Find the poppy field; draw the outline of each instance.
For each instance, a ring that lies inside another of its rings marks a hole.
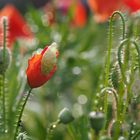
[[[2,0],[0,3],[0,140],[140,140],[140,0],[46,0],[40,1],[31,0],[7,2]]]

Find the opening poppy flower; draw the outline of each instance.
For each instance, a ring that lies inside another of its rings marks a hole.
[[[56,43],[52,43],[51,45],[46,47],[42,50],[41,51],[34,54],[28,61],[28,68],[27,66],[26,72],[28,83],[31,88],[36,88],[41,86],[49,80],[52,76],[56,70],[56,66],[58,55],[57,45]]]
[[[0,19],[4,16],[6,16],[8,21],[8,37],[7,35],[8,39],[9,47],[11,47],[11,46],[15,40],[15,39],[20,37],[24,37],[28,38],[29,36],[31,39],[32,35],[32,34],[29,28],[23,18],[18,11],[13,5],[9,4],[7,5],[2,9],[0,11]]]
[[[111,14],[116,10],[119,10],[120,8],[121,2],[123,1],[119,0],[88,0],[88,4],[91,10],[94,14],[94,18],[96,22],[104,22],[109,19],[107,18],[112,15]]]
[[[140,0],[124,0],[124,2],[126,5],[130,10],[130,12],[137,12],[135,11],[140,10]]]

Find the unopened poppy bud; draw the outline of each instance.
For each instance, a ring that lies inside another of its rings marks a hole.
[[[97,133],[98,134],[101,129],[102,129],[104,125],[105,117],[103,113],[99,112],[92,112],[89,114],[89,118],[91,126],[94,130],[96,134]]]
[[[51,44],[53,45],[47,46],[42,50],[37,51],[39,52],[34,53],[34,54],[28,61],[28,66],[26,70],[26,72],[28,83],[31,88],[36,88],[41,86],[47,82],[53,75],[56,70],[56,64],[58,56],[58,50],[56,48],[56,43]]]
[[[111,140],[111,138],[107,136],[101,136],[99,140]]]
[[[60,123],[67,124],[73,121],[74,120],[74,116],[73,118],[71,111],[67,108],[65,108],[59,113],[58,118]]]
[[[57,48],[57,44],[55,42],[53,43],[48,47],[47,52],[46,50],[42,57],[41,64],[41,70],[42,74],[47,75],[49,74],[52,69],[53,69],[54,65],[56,65],[57,61],[57,58],[56,53],[58,52]]]
[[[115,63],[112,69],[111,75],[110,76],[112,85],[114,88],[114,89],[118,90],[122,88],[123,84],[120,70],[118,63]]]
[[[8,49],[6,47],[5,52],[5,57],[3,60],[3,50],[4,50],[1,46],[0,51],[0,74],[2,74],[7,70],[9,65],[10,65],[10,53]],[[5,59],[5,60],[4,61],[4,59]]]

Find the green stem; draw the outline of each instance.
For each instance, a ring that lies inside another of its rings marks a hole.
[[[19,123],[23,114],[24,109],[28,99],[31,93],[32,89],[31,88],[28,92],[26,98],[25,96],[25,100],[22,106],[22,108],[20,112],[16,126],[15,135],[14,136],[14,140],[16,140],[18,133]]]
[[[119,15],[121,18],[123,26],[122,41],[125,37],[125,21],[123,16],[119,11],[115,11],[112,15],[109,22],[109,38],[108,51],[106,63],[105,68],[105,81],[104,85],[105,87],[108,86],[109,73],[110,69],[110,62],[111,56],[112,42],[112,33],[114,32],[112,30],[113,26],[112,28],[113,23],[113,19],[115,15]],[[104,112],[106,112],[106,117],[107,115],[107,110],[108,106],[107,101],[107,96],[108,96],[106,92],[104,99]],[[105,124],[106,126],[106,123]]]
[[[115,15],[119,15],[121,18],[123,26],[122,40],[126,39],[125,38],[125,21],[123,16],[119,11],[115,11],[112,15],[109,22],[109,41],[108,52],[106,65],[105,74],[106,75],[105,78],[105,87],[108,83],[109,74],[110,64],[111,51],[112,47],[112,34],[113,32],[112,30],[113,26],[112,28],[113,23],[113,19]]]
[[[125,79],[125,74],[123,70],[121,59],[121,53],[122,49],[127,42],[128,44],[128,40],[131,44],[133,44],[138,54],[138,58],[139,70],[140,72],[140,51],[139,47],[136,42],[128,39],[124,39],[126,40],[123,40],[119,46],[117,55],[118,57],[118,61],[120,68],[123,80],[125,83],[126,84],[127,84],[126,77]]]
[[[2,99],[3,113],[4,128],[4,132],[5,132],[6,126],[6,118],[5,103],[5,71],[2,75],[3,86]],[[3,19],[3,62],[5,67],[5,57],[6,53],[5,55],[6,51],[6,27],[7,21],[5,17]]]
[[[127,47],[125,46],[126,42],[129,46],[130,44],[134,45],[135,48],[138,54],[138,58],[139,70],[140,72],[140,51],[139,47],[136,42],[129,39],[126,39],[122,41],[118,49],[118,61],[120,68],[121,73],[123,81],[124,82],[126,87],[124,88],[127,89],[126,99],[125,104],[124,103],[123,109],[121,109],[122,107],[121,105],[123,104],[123,95],[122,91],[123,92],[122,90],[120,94],[119,95],[119,103],[117,111],[118,116],[117,119],[120,123],[120,121],[123,122],[125,118],[124,118],[125,116],[129,101],[130,97],[129,96],[130,92],[133,79],[134,70],[133,69],[134,65],[131,66],[131,71],[132,73],[130,77],[130,81],[129,83],[126,79],[125,72],[126,71],[123,67],[124,64],[125,66],[125,61],[123,64],[121,61],[121,52],[123,48],[123,47]],[[122,115],[121,114],[121,110],[122,110]],[[118,127],[117,129],[119,129]]]
[[[4,123],[3,121],[4,125],[4,127],[3,125],[4,129],[4,133],[5,133],[6,127],[6,117],[5,104],[5,74],[3,74],[2,77],[3,86],[2,99],[3,113],[3,119]]]
[[[128,83],[126,80],[125,73],[122,65],[123,65],[121,61],[121,52],[126,43],[128,43],[128,42],[132,44],[132,46],[133,44],[138,54],[138,58],[139,70],[140,73],[140,51],[139,47],[136,42],[128,39],[126,39],[122,41],[120,45],[118,51],[118,55],[117,53],[118,57],[118,61],[120,68],[121,73],[123,80],[123,81],[127,87],[127,92],[129,93],[130,92],[131,84],[132,83]],[[126,103],[123,110],[123,115],[125,115],[126,109],[128,105],[129,99],[129,97],[127,93],[126,102]],[[121,96],[119,102],[122,102],[122,98]]]
[[[108,92],[109,93],[110,91],[111,95],[112,93],[115,99],[116,105],[117,107],[118,104],[118,96],[116,92],[113,88],[109,87],[104,88],[101,92],[101,94]]]

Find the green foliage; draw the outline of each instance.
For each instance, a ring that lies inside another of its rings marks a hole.
[[[140,120],[139,112],[140,98],[138,88],[135,84],[139,84],[140,56],[139,37],[138,32],[140,29],[133,26],[130,26],[134,28],[128,29],[130,20],[128,16],[128,28],[125,24],[122,14],[118,12],[114,13],[110,21],[109,28],[109,38],[107,38],[107,33],[108,24],[95,24],[91,17],[84,28],[70,27],[70,17],[65,18],[59,17],[52,26],[44,24],[43,19],[43,13],[41,9],[39,10],[29,7],[28,11],[25,16],[35,36],[33,47],[30,43],[26,46],[25,42],[18,41],[14,45],[12,51],[12,59],[10,67],[4,75],[0,75],[0,129],[0,140],[13,139],[22,140],[26,139],[39,140],[58,140],[58,136],[62,140],[88,140],[92,139],[103,140],[111,140],[109,139],[117,140],[122,138],[132,140],[140,138],[139,134],[140,126],[139,124]],[[27,65],[28,58],[35,49],[44,47],[53,42],[59,43],[59,58],[57,70],[55,74],[47,84],[37,89],[33,90],[25,110],[25,115],[21,115],[28,97],[27,91],[30,89],[26,84],[26,76],[25,72]],[[89,121],[88,114],[94,110],[96,112],[101,112],[106,116],[103,116],[103,123],[99,120],[92,120],[94,127],[99,128],[98,132],[92,131]],[[56,122],[64,115],[58,115],[60,110],[65,107],[69,108],[72,112],[68,113],[68,118],[70,114],[70,121],[64,120],[63,124]],[[113,39],[112,36],[114,30],[118,30],[122,25],[118,22],[113,22],[113,18],[116,14],[120,15],[123,22],[123,33],[118,35],[114,34]],[[21,43],[25,50],[24,54],[20,54],[20,47]],[[117,29],[112,30],[112,25],[114,24]],[[108,44],[109,48],[107,52],[107,39],[109,40]],[[116,37],[121,37],[121,41]],[[60,16],[57,12],[56,17]],[[128,32],[124,31],[127,27]],[[132,24],[136,24],[135,20]],[[114,51],[112,51],[112,47],[114,47]],[[134,80],[138,77],[138,81]],[[73,119],[73,115],[75,119],[71,122]],[[140,21],[137,21],[138,25]]]

